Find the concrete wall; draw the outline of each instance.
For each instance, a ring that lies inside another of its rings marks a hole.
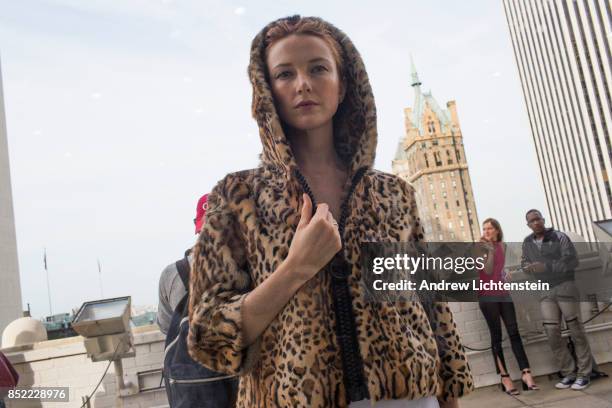
[[[17,254],[17,249],[12,196],[5,114],[4,107],[1,66],[0,67],[0,283],[0,333],[2,333],[5,327],[12,321],[22,316],[22,303]]]
[[[474,376],[476,387],[480,387],[499,383],[499,377],[496,372],[493,358],[490,349],[490,337],[488,328],[477,303],[466,303],[450,303],[460,334],[467,353],[468,360]],[[558,370],[544,334],[539,313],[539,302],[515,302],[516,311],[524,346],[534,375],[553,374]],[[607,311],[589,323],[585,326],[591,347],[596,360],[600,364],[612,361],[612,311]],[[520,371],[507,339],[503,344],[506,363],[511,375],[515,379],[520,378]],[[587,317],[590,304],[583,303],[583,320]],[[469,351],[468,347],[474,349],[487,349],[483,351]],[[503,331],[504,340],[508,338],[504,326]]]
[[[80,407],[83,403],[83,399],[93,391],[108,365],[106,361],[93,363],[86,355],[83,338],[79,337],[46,341],[30,346],[3,350],[20,375],[19,387],[46,387],[57,386],[69,387],[70,401],[67,403],[11,401],[6,405],[10,408],[34,407]],[[164,388],[159,387],[161,379],[160,371],[163,355],[164,337],[155,325],[136,328],[134,335],[135,357],[122,359],[124,383],[130,382],[136,385],[133,396],[117,397],[118,392],[116,373],[112,364],[98,389],[92,397],[90,406],[94,408],[119,407],[136,408],[167,407],[167,401]]]
[[[493,357],[490,350],[476,351],[470,349],[485,349],[490,347],[490,337],[487,325],[477,303],[452,303],[451,307],[468,356],[477,387],[499,383],[499,377],[496,373]],[[538,295],[514,297],[514,302],[519,328],[532,371],[536,375],[556,373],[558,369],[551,352],[543,328]],[[580,303],[582,321],[586,323],[585,327],[596,362],[602,364],[612,361],[612,307],[595,318],[591,320],[593,304],[588,302]],[[577,244],[580,254],[580,266],[577,268],[575,278],[577,282],[590,282],[596,276],[601,287],[612,288],[612,276],[603,276],[600,261],[595,253],[587,252],[583,244]],[[503,343],[506,363],[513,378],[520,379],[520,372],[508,340]],[[604,310],[606,303],[601,302],[597,304],[598,310]],[[505,328],[502,324],[504,340],[508,337]]]

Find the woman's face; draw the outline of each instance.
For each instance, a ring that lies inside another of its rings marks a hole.
[[[490,223],[485,223],[483,226],[483,234],[485,239],[489,241],[497,241],[498,239],[498,230]]]
[[[268,51],[267,64],[275,104],[282,121],[294,129],[306,131],[319,128],[330,124],[344,93],[338,70],[331,49],[323,39],[312,35],[298,35],[294,34],[284,38],[273,44]]]

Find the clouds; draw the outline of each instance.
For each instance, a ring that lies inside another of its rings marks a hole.
[[[514,222],[512,209],[499,204],[524,196],[532,198],[530,207],[542,205],[540,186],[520,186],[518,180],[539,173],[534,163],[514,172],[511,166],[531,153],[530,136],[516,75],[502,9],[485,1],[467,11],[450,1],[442,8],[416,1],[390,9],[372,7],[370,2],[343,4],[335,2],[268,2],[251,9],[240,3],[167,0],[104,1],[48,0],[33,5],[15,1],[4,5],[0,18],[0,39],[18,240],[24,302],[31,302],[34,316],[46,314],[46,286],[40,278],[42,248],[47,247],[53,266],[51,277],[55,310],[67,310],[98,295],[96,258],[103,261],[105,296],[134,295],[133,304],[155,304],[159,272],[193,243],[192,228],[193,209],[198,198],[228,172],[257,166],[260,144],[257,127],[250,114],[251,91],[246,72],[250,42],[257,31],[272,19],[291,14],[320,15],[334,23],[353,39],[363,56],[374,88],[379,118],[379,145],[376,166],[387,171],[403,129],[402,109],[412,103],[409,73],[409,52],[413,52],[424,87],[431,88],[441,104],[456,98],[480,216],[499,217],[507,234],[519,236],[523,223]],[[490,176],[492,167],[505,181],[505,190]],[[501,150],[507,153],[508,163],[495,156]]]

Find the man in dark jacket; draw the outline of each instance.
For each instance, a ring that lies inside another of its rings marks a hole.
[[[578,264],[577,254],[573,244],[567,235],[552,228],[545,228],[545,221],[540,211],[533,209],[526,213],[527,226],[534,232],[525,238],[522,247],[522,269],[527,273],[550,284],[550,289],[540,301],[543,323],[548,339],[549,344],[560,368],[563,378],[554,386],[559,389],[571,388],[575,390],[580,390],[588,387],[590,375],[593,368],[593,362],[590,347],[580,318],[579,293],[574,281],[574,271]],[[560,325],[562,316],[565,320],[574,342],[577,361],[575,362],[562,338]]]

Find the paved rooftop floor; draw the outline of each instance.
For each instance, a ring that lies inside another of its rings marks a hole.
[[[510,396],[502,392],[498,387],[492,386],[480,388],[460,400],[460,408],[517,408],[521,407],[540,408],[612,408],[612,363],[600,365],[600,370],[607,373],[610,377],[594,380],[589,387],[582,391],[566,390],[556,390],[553,385],[559,380],[555,377],[541,376],[536,378],[537,385],[542,389],[538,391],[522,391],[520,380],[514,382],[516,387],[520,390],[521,394],[517,396]]]

